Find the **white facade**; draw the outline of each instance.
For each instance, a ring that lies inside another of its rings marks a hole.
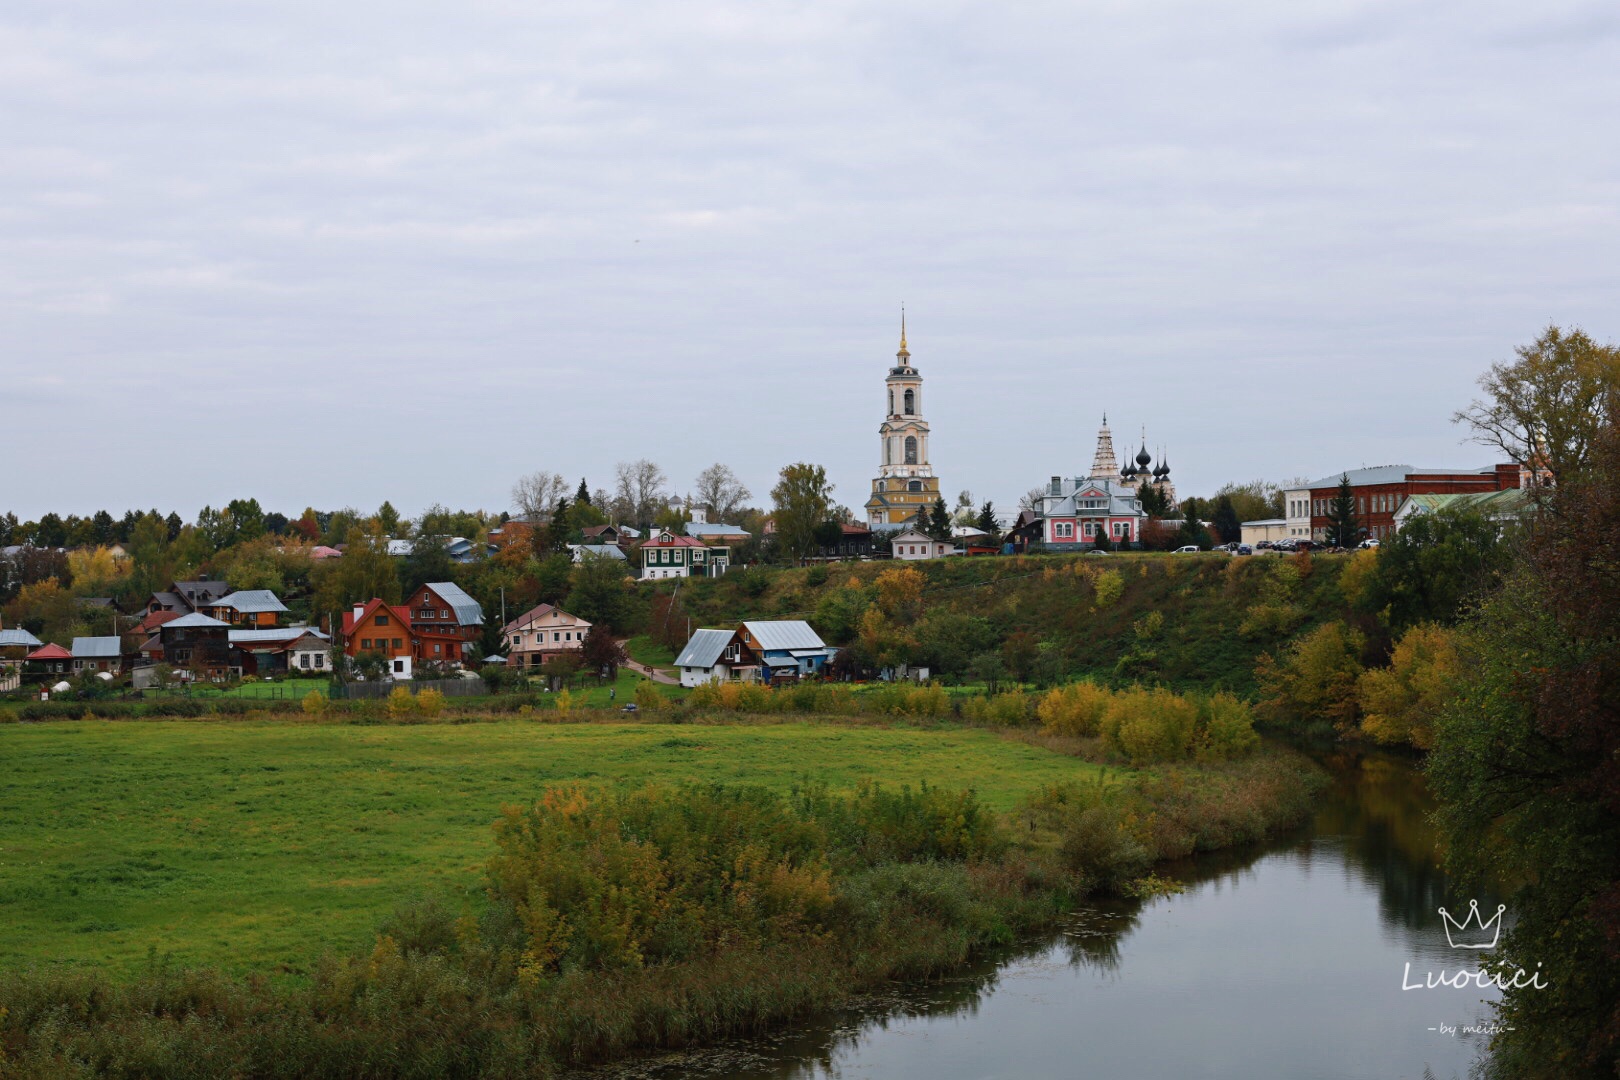
[[[950,543],[938,540],[916,531],[907,531],[894,537],[892,541],[892,558],[900,560],[915,561],[945,557],[955,553],[955,547]]]
[[[1286,490],[1285,496],[1284,537],[1311,537],[1311,490],[1307,488]]]
[[[306,635],[291,646],[288,651],[288,673],[329,674],[331,643],[312,635]]]

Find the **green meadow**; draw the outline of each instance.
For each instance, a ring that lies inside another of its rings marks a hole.
[[[492,822],[503,804],[531,801],[548,785],[571,782],[622,787],[683,780],[756,783],[780,789],[809,778],[845,790],[871,780],[890,786],[974,787],[989,806],[1006,810],[1028,792],[1058,781],[1095,775],[1098,767],[981,729],[856,726],[825,722],[698,725],[595,723],[548,724],[517,719],[482,723],[369,726],[272,721],[72,722],[0,725],[0,964],[83,962],[129,972],[151,953],[235,971],[305,972],[322,952],[353,954],[368,949],[380,921],[400,903],[433,892],[480,904]]]

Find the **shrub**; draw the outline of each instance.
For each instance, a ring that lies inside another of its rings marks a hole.
[[[662,711],[669,701],[651,680],[643,680],[637,683],[634,694],[634,700],[639,710],[655,712]]]
[[[309,716],[318,718],[324,716],[328,710],[329,702],[327,696],[316,690],[312,690],[302,698],[301,707],[303,713]]]
[[[574,698],[570,690],[564,689],[554,696],[554,702],[555,710],[560,718],[566,719],[570,713],[574,703]]]
[[[1110,691],[1089,681],[1082,681],[1052,690],[1042,697],[1037,707],[1037,714],[1046,733],[1073,736],[1089,736],[1097,734],[1099,721],[1112,696]]]
[[[1190,701],[1162,688],[1149,690],[1138,687],[1114,694],[1100,718],[1099,729],[1107,745],[1127,755],[1133,764],[1184,759],[1188,756],[1197,724],[1198,708]]]
[[[1253,728],[1253,714],[1249,703],[1225,691],[1204,697],[1199,703],[1200,738],[1198,748],[1198,758],[1205,760],[1223,760],[1247,756],[1259,746],[1260,738]]]
[[[390,718],[399,719],[415,714],[418,709],[418,704],[416,699],[405,686],[395,686],[390,692],[386,700],[386,711]]]
[[[1430,622],[1413,625],[1403,634],[1393,650],[1388,668],[1368,670],[1361,674],[1356,687],[1363,715],[1362,732],[1380,743],[1407,743],[1424,751],[1433,747],[1433,722],[1455,694],[1464,674],[1453,632]]]
[[[423,716],[430,719],[438,717],[442,713],[445,706],[445,695],[436,688],[428,688],[421,691],[416,697],[417,708]]]
[[[1119,571],[1107,570],[1097,573],[1094,584],[1094,607],[1099,610],[1110,606],[1118,600],[1123,593],[1124,587],[1123,576]]]
[[[1325,720],[1342,729],[1354,723],[1357,712],[1357,680],[1362,670],[1360,656],[1364,641],[1362,633],[1336,621],[1324,624],[1292,644],[1279,660],[1263,653],[1254,669],[1261,696],[1257,712],[1262,721],[1278,725],[1299,725]]]

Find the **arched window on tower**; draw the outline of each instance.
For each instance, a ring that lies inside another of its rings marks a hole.
[[[911,389],[904,390],[904,415],[915,415],[915,391]]]
[[[915,492],[921,492],[923,489],[922,481],[918,480],[913,480],[908,482],[908,491]]]
[[[889,414],[894,416],[895,410],[895,400],[893,391],[892,389],[888,391]]]
[[[914,465],[918,463],[918,439],[914,436],[906,436],[904,444],[904,463],[910,465]]]

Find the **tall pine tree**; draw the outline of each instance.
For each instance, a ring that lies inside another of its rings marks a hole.
[[[949,540],[951,536],[951,516],[942,495],[934,504],[928,516],[928,520],[925,531],[932,538],[943,541]]]
[[[1341,474],[1340,484],[1336,495],[1329,506],[1327,539],[1332,546],[1347,548],[1355,546],[1359,539],[1359,523],[1357,518],[1354,492],[1346,474]]]

